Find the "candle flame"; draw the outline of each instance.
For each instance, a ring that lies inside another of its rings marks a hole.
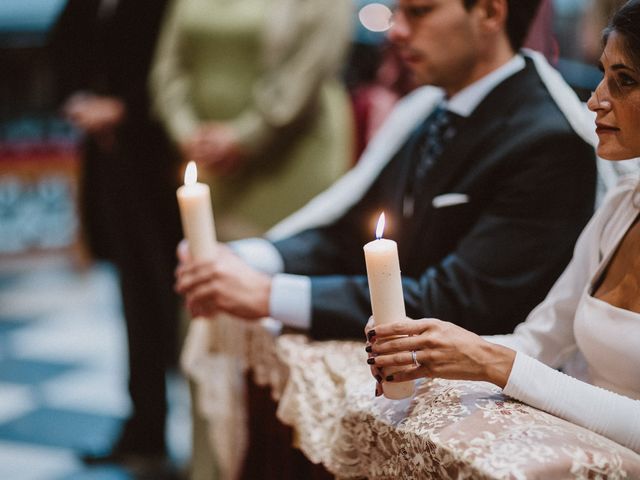
[[[376,229],[376,236],[377,240],[382,238],[385,225],[385,216],[384,212],[382,212],[379,218]]]
[[[184,181],[184,185],[194,185],[197,181],[197,167],[195,161],[189,161],[185,170]]]

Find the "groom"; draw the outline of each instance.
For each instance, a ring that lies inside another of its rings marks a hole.
[[[268,239],[249,239],[221,249],[216,262],[195,263],[183,256],[175,285],[194,315],[211,315],[221,310],[250,320],[270,316],[289,326],[305,330],[315,339],[362,337],[363,328],[371,313],[362,246],[374,237],[375,221],[383,210],[389,222],[384,235],[397,241],[408,317],[441,317],[481,334],[509,333],[541,301],[570,258],[575,240],[593,211],[596,177],[594,150],[568,110],[580,111],[580,103],[555,72],[538,55],[526,56],[519,51],[539,2],[504,0],[398,0],[389,37],[419,81],[426,86],[402,100],[352,172],[272,231]],[[563,112],[554,99],[561,98]]]

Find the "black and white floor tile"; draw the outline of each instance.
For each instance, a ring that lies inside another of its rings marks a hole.
[[[126,344],[115,275],[108,266],[102,265],[80,271],[64,259],[5,262],[0,256],[0,480],[123,480],[139,478],[133,473],[117,466],[88,468],[78,458],[79,452],[102,452],[109,448],[130,408],[126,390]],[[172,459],[179,469],[186,465],[190,449],[190,420],[188,390],[183,379],[176,375],[171,378],[169,397],[171,409],[169,423],[168,441]]]

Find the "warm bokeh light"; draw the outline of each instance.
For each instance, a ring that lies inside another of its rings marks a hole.
[[[391,25],[392,12],[387,6],[379,3],[372,3],[361,8],[358,14],[359,19],[362,25],[367,29],[374,32],[383,32],[389,29]]]
[[[384,211],[380,216],[377,224],[376,231],[376,238],[378,239],[382,238],[384,230],[385,224],[385,216]]]
[[[189,161],[185,170],[184,181],[184,185],[194,185],[197,181],[197,167],[195,161]]]

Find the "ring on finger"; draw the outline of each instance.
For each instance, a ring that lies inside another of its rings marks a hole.
[[[413,364],[417,367],[421,367],[422,366],[420,362],[417,359],[417,354],[415,350],[413,351],[411,351],[411,355]]]

